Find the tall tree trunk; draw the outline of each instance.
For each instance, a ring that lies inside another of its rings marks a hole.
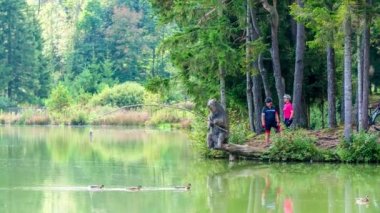
[[[335,97],[336,93],[335,69],[335,51],[331,44],[329,44],[326,49],[327,55],[327,80],[328,86],[327,90],[328,104],[328,127],[331,128],[336,128],[337,126],[336,113],[336,101]]]
[[[259,54],[258,59],[258,69],[260,72],[262,79],[265,95],[267,97],[272,97],[272,96],[269,83],[267,70],[265,68],[263,64],[263,59],[262,54]],[[251,23],[251,27],[254,32],[255,33],[251,33],[251,35],[256,34],[258,39],[260,36],[261,38],[261,32],[257,22],[257,18],[256,13],[257,15],[257,10],[256,8],[254,9],[250,6]]]
[[[281,69],[279,53],[278,31],[278,29],[279,19],[277,10],[276,5],[277,7],[277,0],[273,0],[273,6],[269,4],[267,0],[261,0],[261,2],[265,10],[266,10],[270,13],[271,17],[271,41],[272,45],[271,50],[272,61],[274,74],[276,89],[279,102],[280,116],[283,121],[283,112],[282,107],[284,104],[283,98],[285,89],[283,82],[281,73]]]
[[[363,130],[363,120],[362,115],[363,117],[362,110],[363,86],[363,43],[362,43],[360,34],[358,34],[357,37],[357,52],[358,50],[357,59],[357,79],[358,77],[357,84],[357,95],[356,100],[357,104],[357,119],[358,129],[359,131]]]
[[[350,11],[347,11],[347,13],[344,22],[344,35],[345,33],[344,40],[344,137],[346,141],[350,140],[352,129],[351,131],[352,119],[352,87],[351,64],[352,64],[351,57],[351,16]]]
[[[326,128],[325,127],[325,123],[324,108],[324,99],[322,98],[321,108],[322,120],[322,129]]]
[[[295,43],[296,43],[297,39],[297,23],[292,16],[290,19],[291,34],[292,42]],[[292,0],[289,3],[290,5],[294,3],[296,1]]]
[[[219,61],[219,65],[218,66],[219,71],[220,89],[220,102],[223,107],[227,113],[226,93],[225,88],[225,80],[226,72],[221,61]],[[223,10],[217,10],[218,14],[217,12],[218,17],[224,16],[223,15]],[[223,0],[219,0],[219,4],[223,5],[224,3],[224,1]]]
[[[265,68],[263,64],[263,59],[262,54],[259,54],[258,59],[258,68],[260,72],[263,84],[265,96],[268,97],[272,97],[272,95],[268,78],[268,74],[266,69]]]
[[[226,112],[227,110],[226,105],[226,101],[225,78],[225,74],[226,76],[225,70],[220,63],[219,68],[219,72],[220,88],[220,102],[223,107],[225,110]]]
[[[362,129],[367,129],[368,127],[368,112],[369,98],[369,94],[370,84],[369,79],[370,57],[370,25],[370,16],[366,10],[366,17],[364,21],[363,43],[363,81],[362,88],[363,86],[362,107]],[[366,8],[371,6],[372,4],[372,0],[367,0],[366,3],[367,3]]]
[[[250,58],[251,58],[249,46],[250,39],[251,37],[250,33],[252,32],[250,29],[250,14],[249,16],[250,10],[249,11],[250,6],[248,0],[247,1],[246,24],[247,24],[246,31],[246,67],[247,65],[246,72],[246,93],[248,110],[250,129],[251,131],[255,131],[254,120],[253,98],[252,95],[253,95],[252,90],[251,66]]]
[[[297,23],[297,29],[296,50],[295,71],[294,75],[293,94],[293,101],[294,117],[293,126],[298,127],[302,127],[306,125],[306,121],[305,118],[301,112],[302,112],[302,91],[303,79],[304,63],[305,41],[305,29],[303,24],[299,23]],[[301,7],[303,7],[303,3],[302,0],[297,0],[297,4]]]
[[[255,131],[254,119],[253,99],[252,94],[253,96],[252,89],[252,79],[249,70],[249,68],[247,68],[246,77],[246,93],[248,110],[249,120],[250,129],[251,131]],[[250,66],[249,64],[246,66]]]
[[[255,117],[254,122],[256,129],[255,127],[255,131],[258,135],[259,134],[263,132],[263,129],[261,123],[261,116],[262,110],[261,112],[263,100],[262,99],[262,94],[261,77],[259,74],[255,74],[252,78],[252,91],[253,95],[254,111]],[[255,68],[257,69],[258,66],[256,61],[254,64]]]
[[[156,49],[154,46],[152,49],[152,73],[151,73],[154,78],[156,76],[155,69],[155,65],[156,53]]]
[[[252,103],[253,101],[254,117],[252,125],[253,126],[255,126],[255,132],[259,134],[260,133],[262,132],[261,121],[262,93],[262,89],[260,81],[261,79],[260,73],[256,73],[259,69],[258,60],[257,58],[256,60],[253,64],[254,67],[256,72],[254,72],[252,78],[250,79],[252,83],[251,92],[251,97],[253,98]],[[249,41],[253,41],[258,39],[259,38],[259,34],[254,30],[254,26],[253,26],[251,17],[253,17],[249,15],[250,12],[255,13],[257,12],[255,10],[251,8],[251,6],[247,0],[247,39],[247,60],[248,58],[247,65],[248,69],[247,71],[249,74],[252,67],[252,63],[250,58],[250,52],[248,44]],[[248,95],[247,93],[247,97],[249,97]],[[251,119],[250,117],[250,121],[251,123]],[[248,92],[248,87],[247,90]],[[247,77],[248,78],[248,74]],[[248,79],[247,80],[248,83]]]

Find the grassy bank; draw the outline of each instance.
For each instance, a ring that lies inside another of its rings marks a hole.
[[[361,132],[354,133],[350,142],[345,142],[342,137],[342,128],[335,129],[311,130],[298,129],[300,130],[285,130],[278,134],[272,134],[270,147],[266,147],[264,141],[264,135],[253,135],[248,129],[246,124],[242,123],[233,123],[230,127],[231,132],[229,139],[229,143],[240,144],[245,144],[257,148],[256,150],[261,150],[261,156],[255,160],[268,161],[291,162],[330,162],[357,163],[361,162],[370,163],[376,163],[380,162],[380,134],[373,131],[369,133]],[[192,137],[193,143],[198,152],[207,158],[228,158],[228,153],[221,151],[209,150],[206,146],[205,138],[207,133],[201,129],[202,124],[198,122],[194,122],[194,129],[200,129],[192,131]]]
[[[121,109],[113,107],[95,107],[91,108],[76,106],[57,112],[52,112],[47,110],[33,109],[26,109],[16,113],[14,112],[0,112],[0,124],[19,125],[108,125],[131,126],[144,126],[161,127],[163,126],[173,128],[190,128],[194,115],[189,112],[164,108],[142,108],[130,110]]]

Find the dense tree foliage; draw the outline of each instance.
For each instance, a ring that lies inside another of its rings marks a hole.
[[[183,1],[161,0],[64,0],[60,1],[40,0],[0,0],[0,52],[0,93],[2,102],[31,103],[42,104],[53,86],[60,82],[65,86],[74,100],[100,93],[108,88],[129,81],[144,83],[148,91],[172,94],[165,97],[166,101],[172,101],[179,91],[183,92],[202,110],[208,98],[219,98],[223,106],[232,113],[249,117],[251,130],[262,132],[259,117],[264,98],[270,95],[281,113],[284,94],[292,94],[295,112],[294,126],[301,127],[313,126],[310,115],[317,107],[321,112],[322,126],[336,127],[340,123],[345,122],[346,138],[350,137],[352,124],[357,125],[360,130],[366,129],[370,93],[375,94],[380,86],[379,34],[380,30],[379,2],[370,0],[287,0],[191,0]]]
[[[154,18],[151,13],[150,4],[144,0],[117,0],[112,1],[92,0],[76,1],[72,0],[56,1],[44,0],[46,1],[29,1],[33,7],[42,29],[43,47],[43,55],[46,59],[45,64],[47,73],[53,77],[53,82],[64,81],[72,94],[88,93],[92,94],[100,92],[104,87],[127,81],[137,81],[142,82],[155,76],[165,77],[169,76],[167,65],[167,55],[158,49],[159,41],[170,29],[165,27],[158,29]]]
[[[29,102],[36,103],[39,97],[47,97],[49,91],[50,75],[46,70],[46,63],[42,52],[43,46],[41,36],[41,29],[36,16],[36,11],[29,7],[24,1],[14,0],[4,0],[0,2],[0,28],[2,29],[0,33],[0,40],[1,44],[0,51],[0,68],[1,75],[0,90],[2,95],[6,97],[11,101],[20,102]]]
[[[370,86],[377,87],[378,56],[378,35],[370,32],[378,32],[379,18],[379,3],[370,1],[332,0],[319,1],[315,0],[294,1],[264,0],[245,0],[181,1],[151,0],[154,9],[162,24],[176,24],[178,30],[170,37],[165,40],[164,45],[169,51],[173,63],[180,71],[183,82],[189,93],[193,95],[197,104],[204,105],[206,99],[216,96],[224,103],[223,89],[227,95],[228,108],[243,110],[246,106],[250,118],[259,119],[253,112],[257,101],[272,94],[281,111],[283,94],[293,94],[295,111],[294,126],[309,126],[311,107],[319,107],[323,112],[327,99],[328,126],[333,127],[337,125],[337,110],[342,121],[346,119],[346,140],[350,137],[351,126],[356,122],[367,123],[368,103],[368,91],[376,92],[376,89],[370,90]],[[352,71],[360,67],[356,61],[364,61],[359,75]],[[362,41],[354,43],[355,37],[360,37]],[[220,73],[220,69],[226,71],[224,76]],[[254,124],[254,120],[250,119],[251,128]],[[353,89],[358,85],[362,90]],[[357,105],[358,100],[364,104]]]

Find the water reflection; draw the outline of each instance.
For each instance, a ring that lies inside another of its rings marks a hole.
[[[244,163],[235,166],[226,171],[214,174],[207,178],[208,194],[208,204],[212,212],[228,212],[232,208],[238,209],[239,212],[329,212],[380,212],[378,200],[380,191],[379,187],[380,183],[378,167],[374,165],[343,165],[321,164],[273,164],[269,165],[263,164]],[[355,200],[359,197],[364,197],[368,194],[370,201],[368,205],[356,205]],[[231,198],[235,201],[229,202]]]
[[[185,134],[178,132],[168,132],[156,130],[115,128],[93,128],[93,142],[89,141],[90,128],[46,127],[12,127],[2,126],[0,130],[0,200],[0,212],[65,212],[219,212],[271,212],[278,213],[329,212],[379,212],[380,180],[379,166],[375,165],[294,164],[268,164],[253,162],[242,162],[231,164],[224,160],[205,160],[198,157],[194,152]],[[59,190],[61,186],[87,189],[91,184],[103,184],[112,189],[123,189],[128,186],[142,186],[153,190],[143,190],[135,192],[127,192],[123,190],[106,190],[102,191],[80,190]],[[170,186],[185,185],[190,182],[192,186],[190,191],[182,192],[171,190],[156,190]],[[356,205],[355,199],[368,195],[370,201],[368,205]]]

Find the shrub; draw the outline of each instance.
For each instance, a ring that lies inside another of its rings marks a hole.
[[[284,160],[282,161],[290,160],[301,161],[306,160],[319,159],[321,158],[321,154],[315,144],[316,138],[308,135],[306,131],[302,130],[288,131],[287,130],[279,134],[275,135],[272,140],[273,140],[273,144],[270,148],[268,154],[270,159],[277,160]]]
[[[137,83],[132,82],[128,82],[123,84],[117,85],[111,88],[106,87],[108,88],[103,89],[100,93],[94,96],[90,101],[93,105],[98,105],[103,106],[107,105],[111,106],[120,107],[128,105],[137,104],[142,104],[144,101],[144,87]]]
[[[63,112],[69,108],[72,102],[72,98],[69,92],[69,91],[64,85],[60,83],[58,86],[53,89],[49,97],[46,101],[46,104],[49,110],[57,112]]]
[[[350,162],[372,162],[380,160],[380,148],[377,142],[378,135],[361,132],[352,135],[352,139],[350,143],[342,140],[337,150],[337,153],[341,161]]]
[[[50,124],[50,119],[48,115],[44,114],[35,114],[33,115],[27,120],[25,122],[26,125],[46,125]]]
[[[190,134],[190,138],[192,142],[192,144],[197,153],[198,153],[202,156],[208,158],[215,158],[220,157],[227,156],[226,153],[222,152],[223,151],[210,150],[208,149],[206,140],[207,132],[207,122],[203,119],[199,117],[196,117],[192,123],[192,130]]]
[[[149,119],[149,115],[147,112],[137,111],[125,111],[121,110],[123,111],[118,111],[102,117],[94,121],[93,124],[110,125],[117,125],[136,126],[143,126],[148,119]]]
[[[175,110],[168,108],[164,108],[154,111],[151,118],[147,123],[147,125],[152,125],[152,126],[161,124],[166,123],[179,123],[181,120],[181,116],[182,115],[178,114],[182,112],[177,112],[177,110]]]
[[[151,118],[146,123],[146,125],[153,126],[161,126],[165,124],[171,126],[169,127],[184,128],[189,128],[192,120],[194,116],[191,112],[187,112],[182,110],[170,108],[163,108],[157,110],[153,112]]]
[[[148,91],[145,91],[144,94],[144,104],[162,104],[162,102],[161,98],[159,94],[152,93]]]
[[[8,98],[3,96],[0,96],[0,109],[4,110],[5,109],[12,107],[16,107],[16,103],[15,103]]]
[[[89,120],[88,114],[84,113],[86,112],[80,111],[76,113],[74,113],[72,114],[71,121],[71,125],[84,125],[88,124],[88,120]]]
[[[230,129],[229,127],[230,132],[229,139],[229,143],[240,144],[244,144],[249,138],[253,137],[253,134],[255,134],[251,131],[250,130],[247,123],[243,122],[235,122],[239,120],[232,120],[234,121],[230,121]]]
[[[20,115],[13,113],[1,113],[0,116],[0,123],[3,124],[13,124],[17,123],[20,117]]]

